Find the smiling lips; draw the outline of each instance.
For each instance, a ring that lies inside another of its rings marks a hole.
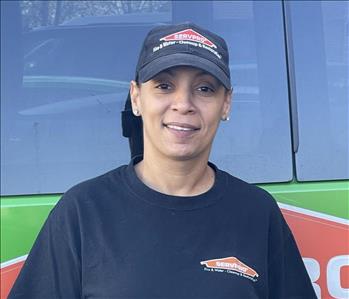
[[[195,131],[200,129],[192,125],[184,123],[167,123],[163,125],[170,129],[178,131]]]
[[[199,130],[199,128],[189,124],[185,123],[175,123],[171,122],[173,123],[167,123],[163,125],[178,137],[188,137],[194,133],[195,131]]]

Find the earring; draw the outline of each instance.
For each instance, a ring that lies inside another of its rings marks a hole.
[[[221,120],[224,121],[229,121],[230,117],[229,119],[229,116],[222,116]]]
[[[138,109],[135,109],[133,112],[135,116],[139,116],[139,112]]]

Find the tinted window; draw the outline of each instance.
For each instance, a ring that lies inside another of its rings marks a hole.
[[[349,177],[348,147],[349,143],[348,120],[348,99],[349,81],[348,72],[349,42],[348,37],[349,29],[348,25],[349,21],[348,15],[349,5],[347,1],[304,1],[300,2],[292,1],[289,3],[291,22],[296,90],[296,95],[298,110],[299,138],[299,147],[296,157],[297,178],[302,181],[309,180],[344,179]]]
[[[3,39],[15,42],[16,47],[6,52],[2,58],[8,64],[1,67],[5,77],[2,83],[1,152],[1,190],[3,194],[54,193],[64,191],[72,185],[128,162],[129,156],[128,141],[121,136],[120,115],[128,90],[129,81],[133,78],[135,65],[144,35],[156,24],[191,20],[224,36],[230,46],[232,80],[234,87],[234,100],[230,122],[222,123],[213,150],[212,159],[220,167],[250,182],[263,182],[286,181],[292,178],[291,148],[287,96],[287,84],[283,38],[282,7],[280,2],[245,1],[241,2],[189,1],[22,1],[18,6],[18,17],[7,17],[9,26]]]
[[[234,93],[231,117],[229,122],[222,123],[216,139],[212,154],[212,158],[219,166],[233,174],[247,181],[255,183],[288,181],[292,179],[292,152],[291,145],[287,79],[282,12],[282,6],[279,1],[213,1],[213,22],[209,27],[223,34],[230,48],[232,81],[234,88]],[[209,24],[202,21],[204,26]]]

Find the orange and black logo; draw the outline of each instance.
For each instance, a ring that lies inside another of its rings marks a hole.
[[[228,257],[224,258],[221,258],[203,261],[200,262],[200,264],[205,266],[204,270],[214,272],[224,272],[232,274],[234,274],[247,278],[253,281],[257,281],[258,276],[259,276],[257,272],[253,269],[245,264],[235,257]]]

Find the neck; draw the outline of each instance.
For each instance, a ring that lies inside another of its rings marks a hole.
[[[135,168],[137,175],[142,181],[145,184],[151,188],[162,193],[177,196],[192,196],[201,194],[209,190],[214,185],[215,174],[213,169],[208,165],[208,161],[207,157],[204,161],[199,161],[195,159],[183,161],[177,160],[162,160],[157,157],[157,159],[152,159],[145,154],[143,160],[136,165]]]

